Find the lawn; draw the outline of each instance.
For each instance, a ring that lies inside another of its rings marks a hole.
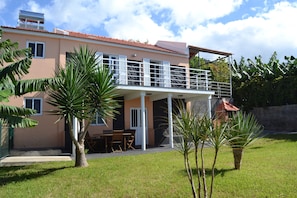
[[[183,156],[175,150],[170,152],[164,152],[130,156],[113,157],[96,159],[89,160],[89,168],[73,168],[74,162],[58,162],[48,163],[19,167],[4,167],[0,168],[0,198],[11,197],[15,198],[20,197],[41,197],[45,198],[50,197],[141,197],[191,197],[191,190],[183,165]],[[297,135],[284,135],[271,138],[261,138],[245,150],[243,158],[243,162],[241,170],[237,170],[233,169],[233,157],[230,147],[223,147],[220,152],[218,157],[214,190],[214,197],[296,197],[297,193]],[[214,149],[206,148],[205,158],[207,162],[207,168],[210,168]]]

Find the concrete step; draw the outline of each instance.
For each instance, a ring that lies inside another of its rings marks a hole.
[[[70,156],[13,156],[11,157],[7,157],[0,160],[0,167],[9,166],[20,166],[29,165],[35,163],[51,162],[56,161],[70,161],[72,160]]]

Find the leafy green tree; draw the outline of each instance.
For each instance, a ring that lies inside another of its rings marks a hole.
[[[213,61],[206,60],[206,59],[195,56],[190,61],[190,67],[192,68],[209,70],[211,71],[212,77],[214,81],[223,82],[229,82],[230,80],[230,70],[228,64],[225,59],[219,58],[217,60]]]
[[[55,79],[55,82],[51,84],[48,91],[49,95],[48,103],[57,108],[50,113],[60,116],[60,120],[65,119],[70,129],[69,132],[72,140],[76,148],[76,154],[75,167],[86,167],[88,164],[85,155],[85,149],[84,144],[85,138],[89,125],[95,117],[96,113],[103,118],[109,117],[113,117],[116,112],[116,108],[119,106],[117,101],[115,99],[117,95],[114,93],[115,85],[112,79],[112,73],[105,67],[101,65],[98,65],[98,61],[94,53],[86,47],[80,47],[78,50],[76,49],[69,60],[66,64],[66,68],[60,70]],[[73,118],[77,118],[81,124],[78,133],[78,137],[74,137],[73,130]]]
[[[37,125],[37,121],[34,120],[28,117],[36,112],[34,110],[20,107],[12,106],[6,104],[11,96],[18,95],[22,95],[16,90],[20,83],[24,85],[27,84],[20,80],[21,77],[27,74],[31,63],[31,55],[29,49],[18,49],[18,43],[12,42],[9,40],[5,40],[0,42],[0,66],[1,64],[0,73],[0,124],[13,127],[32,127]],[[0,37],[2,35],[0,29]]]
[[[285,57],[285,62],[280,62],[277,58],[276,52],[275,51],[269,60],[268,63],[264,63],[261,56],[255,57],[255,61],[248,59],[246,60],[242,57],[238,64],[235,60],[232,67],[232,71],[233,95],[235,104],[245,110],[249,110],[255,107],[275,106],[280,105],[292,104],[296,104],[297,78],[296,79],[297,71],[297,61],[293,56],[289,57]]]

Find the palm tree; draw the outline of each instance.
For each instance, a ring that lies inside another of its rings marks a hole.
[[[230,127],[227,134],[228,140],[229,145],[232,147],[234,159],[234,163],[235,169],[240,169],[241,167],[241,161],[244,148],[249,145],[256,140],[256,138],[260,135],[264,128],[260,125],[258,123],[254,116],[251,113],[247,114],[240,111],[239,111],[231,118],[230,123]]]
[[[118,107],[118,103],[115,99],[117,95],[114,93],[115,86],[112,80],[112,74],[108,69],[101,65],[98,65],[98,62],[94,52],[90,51],[87,47],[80,47],[79,50],[74,49],[74,53],[70,59],[66,64],[66,68],[60,70],[56,77],[55,82],[50,85],[48,103],[56,107],[57,108],[50,113],[60,116],[59,120],[65,119],[70,129],[70,136],[76,148],[76,156],[75,167],[86,167],[88,164],[85,156],[84,143],[88,127],[96,114],[100,115],[102,118],[113,117],[116,112],[116,108]],[[81,124],[78,137],[74,137],[73,132],[73,118],[77,118]]]

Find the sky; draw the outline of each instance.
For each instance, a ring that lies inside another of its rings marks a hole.
[[[127,40],[132,40],[154,44],[159,40],[185,42],[190,45],[233,53],[233,59],[239,61],[241,57],[248,58],[254,60],[255,56],[261,56],[263,61],[267,63],[274,51],[278,54],[278,58],[282,61],[285,56],[293,56],[297,57],[297,41],[296,37],[297,33],[296,23],[297,15],[297,0],[177,0],[0,0],[0,25],[15,27],[17,26],[19,10],[23,10],[44,13],[45,19],[45,30],[52,31],[55,27],[61,29]]]

